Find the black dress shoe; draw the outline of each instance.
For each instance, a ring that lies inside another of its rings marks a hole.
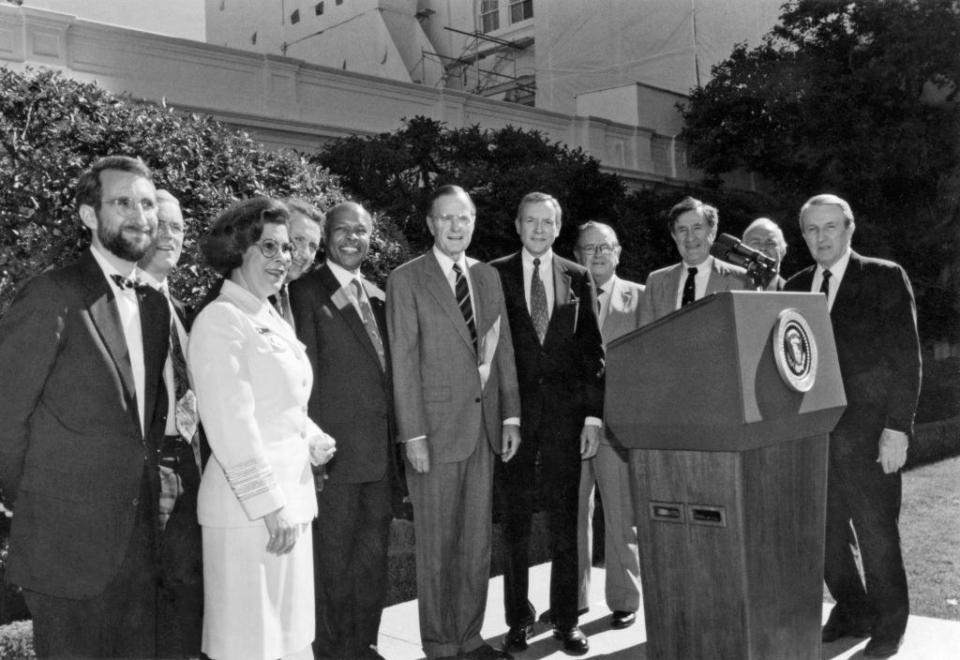
[[[878,636],[873,636],[867,644],[864,650],[864,657],[875,658],[887,658],[896,654],[899,650],[903,641],[903,636],[893,638]]]
[[[505,651],[498,650],[487,644],[483,644],[475,649],[460,656],[463,660],[512,660],[514,657]]]
[[[830,643],[835,641],[844,637],[857,637],[862,638],[869,637],[871,633],[871,626],[867,622],[846,616],[837,612],[835,607],[829,617],[827,623],[823,626],[821,635],[823,643]]]
[[[511,652],[518,652],[528,649],[528,638],[532,633],[533,629],[532,625],[526,625],[524,626],[511,626],[503,639],[504,651]]]
[[[577,625],[567,628],[553,627],[553,636],[562,641],[564,650],[571,654],[580,655],[589,652],[589,642]]]
[[[553,621],[552,610],[548,608],[541,613],[538,619],[539,622],[549,625],[553,625]],[[589,612],[589,607],[579,608],[576,615],[581,616]]]
[[[611,620],[611,627],[618,629],[626,628],[634,624],[636,620],[636,613],[629,611],[618,611],[620,610],[612,612]]]

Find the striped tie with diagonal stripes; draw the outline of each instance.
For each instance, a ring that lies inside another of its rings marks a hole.
[[[455,285],[455,293],[457,302],[469,330],[473,346],[476,351],[477,347],[477,334],[469,289],[468,284],[462,270],[458,264],[453,264],[453,270],[456,276]]]

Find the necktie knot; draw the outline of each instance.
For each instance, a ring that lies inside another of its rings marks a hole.
[[[132,289],[138,289],[143,287],[143,285],[139,280],[134,277],[125,278],[119,274],[115,273],[110,275],[112,280],[121,290]]]
[[[688,269],[688,274],[695,277],[698,272],[698,269],[695,267],[691,267],[689,268]]]
[[[832,275],[831,271],[826,269],[825,269],[822,276],[825,281],[830,279]]]

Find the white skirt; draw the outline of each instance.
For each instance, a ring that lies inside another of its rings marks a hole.
[[[313,657],[310,649],[315,633],[312,534],[308,523],[289,554],[277,555],[266,552],[269,537],[265,524],[255,526],[227,528],[202,526],[203,552],[204,608],[202,651],[213,660],[274,660],[278,658]]]

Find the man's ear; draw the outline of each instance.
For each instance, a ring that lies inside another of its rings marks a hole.
[[[81,204],[78,211],[82,222],[91,232],[96,232],[98,225],[98,220],[95,209],[91,206],[86,204]]]

